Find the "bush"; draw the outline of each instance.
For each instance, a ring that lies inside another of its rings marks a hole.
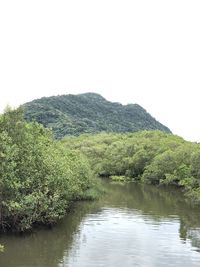
[[[72,201],[78,198],[87,190],[91,188],[94,183],[88,163],[82,155],[78,152],[67,151],[61,144],[53,140],[51,132],[45,129],[37,123],[26,123],[23,118],[23,112],[21,109],[13,110],[8,109],[0,118],[0,230],[10,229],[20,231],[30,230],[35,223],[52,224],[65,215],[67,209]]]
[[[200,144],[185,141],[180,137],[158,131],[145,131],[129,134],[104,134],[81,136],[77,138],[65,138],[63,141],[64,146],[73,150],[82,152],[88,159],[91,165],[91,168],[100,176],[107,176],[115,180],[125,180],[129,179],[138,180],[146,183],[158,185],[173,185],[180,187],[186,191],[186,195],[199,202],[200,202]]]

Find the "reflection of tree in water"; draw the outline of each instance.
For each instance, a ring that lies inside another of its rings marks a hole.
[[[188,231],[188,237],[191,241],[192,246],[197,248],[196,251],[200,252],[200,229],[191,229],[189,230]]]
[[[58,263],[62,261],[64,252],[68,250],[72,244],[73,236],[79,232],[79,226],[84,217],[91,209],[98,213],[98,210],[94,207],[96,202],[91,203],[77,204],[77,208],[73,211],[64,219],[56,226],[50,229],[36,229],[34,233],[21,236],[17,235],[17,236],[10,235],[1,237],[1,243],[5,245],[6,249],[4,253],[0,255],[0,266],[5,267],[20,267],[24,266],[35,267],[54,267],[58,266]]]
[[[183,219],[180,219],[180,227],[179,231],[180,235],[180,238],[185,241],[188,239],[191,240],[191,245],[196,248],[197,248],[196,251],[200,252],[200,217],[198,213],[197,212],[196,216],[189,213],[186,216],[186,213]]]
[[[159,224],[164,220],[173,220],[173,217],[180,222],[179,234],[182,241],[190,239],[192,246],[200,249],[200,216],[198,208],[185,201],[182,193],[174,188],[157,188],[153,186],[134,184],[113,184],[104,182],[107,189],[107,194],[102,197],[101,200],[93,202],[77,203],[76,208],[63,220],[55,227],[51,229],[44,229],[36,230],[31,235],[17,236],[4,236],[0,239],[0,243],[2,243],[6,246],[6,250],[4,254],[0,255],[0,266],[7,267],[37,266],[38,267],[52,267],[63,266],[62,261],[71,251],[71,245],[79,247],[78,239],[81,229],[81,222],[90,214],[97,214],[107,207],[119,208],[124,209],[136,210],[140,213],[147,216],[148,219]]]
[[[163,221],[163,219],[172,219],[173,217],[179,220],[180,224],[179,235],[182,240],[190,239],[193,247],[200,249],[200,216],[199,207],[195,206],[190,202],[185,199],[182,192],[173,187],[158,187],[147,185],[134,184],[116,185],[118,184],[111,185],[107,185],[110,191],[105,198],[109,198],[113,199],[109,202],[115,203],[115,205],[129,208],[139,210],[142,214],[150,216],[151,220],[155,221],[158,223]]]

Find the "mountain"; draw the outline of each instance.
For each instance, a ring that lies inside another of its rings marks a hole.
[[[95,133],[103,131],[110,132],[131,132],[143,130],[152,130],[156,129],[167,132],[171,132],[168,128],[160,123],[150,115],[147,111],[137,104],[133,104],[123,105],[119,103],[114,103],[108,101],[100,95],[95,93],[83,93],[85,94],[71,95],[72,94],[48,97],[42,97],[44,98],[34,100],[23,105],[25,112],[25,117],[29,122],[34,120],[44,125],[44,126],[52,129],[56,138],[61,138],[67,135],[78,135],[84,133]]]

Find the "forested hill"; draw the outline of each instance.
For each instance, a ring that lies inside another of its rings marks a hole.
[[[61,138],[67,135],[78,135],[82,133],[95,133],[103,131],[108,132],[133,132],[141,130],[152,130],[156,129],[167,132],[171,132],[168,128],[157,121],[138,104],[133,104],[123,105],[119,103],[113,103],[108,101],[100,95],[93,93],[84,93],[86,94],[72,95],[65,95],[48,97],[44,97],[25,104],[24,104],[26,120],[30,121],[35,120],[47,127],[52,129],[56,138]]]

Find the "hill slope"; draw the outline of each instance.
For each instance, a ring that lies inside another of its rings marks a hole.
[[[84,93],[86,94],[72,95],[65,95],[48,97],[44,97],[24,104],[25,112],[25,118],[29,121],[35,120],[40,123],[49,128],[52,128],[56,138],[61,138],[67,135],[78,135],[82,133],[94,133],[103,131],[110,132],[132,132],[142,130],[152,130],[156,129],[167,132],[171,132],[168,128],[157,121],[138,104],[123,105],[119,103],[113,103],[108,101],[100,95],[93,93]]]

